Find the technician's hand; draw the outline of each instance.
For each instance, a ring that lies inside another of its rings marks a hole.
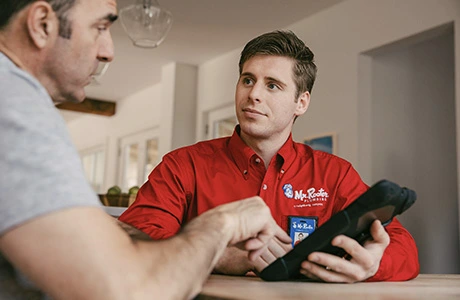
[[[353,239],[343,235],[335,237],[332,241],[332,245],[338,247],[343,248],[352,259],[347,260],[334,255],[320,252],[314,252],[309,255],[307,260],[302,262],[300,272],[304,275],[312,279],[328,282],[335,282],[352,283],[366,280],[374,275],[378,270],[383,253],[390,242],[390,237],[381,224],[377,219],[371,226],[370,232],[373,239],[366,241],[363,246]]]
[[[268,244],[267,248],[254,260],[252,262],[255,272],[260,272],[264,269],[270,264],[278,258],[281,257],[291,250],[292,250],[291,239],[287,234],[279,236],[275,236]]]

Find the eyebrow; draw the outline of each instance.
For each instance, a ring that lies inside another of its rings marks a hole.
[[[100,19],[105,20],[106,20],[112,23],[116,21],[118,19],[118,15],[110,13],[108,14],[102,18]]]
[[[244,72],[240,74],[240,77],[247,76],[254,77],[254,75],[252,73],[248,72]]]
[[[269,81],[273,81],[279,84],[284,87],[286,87],[286,83],[276,78],[268,76],[269,77],[264,77],[264,80]],[[253,77],[255,77],[254,74],[253,74],[249,72],[243,72],[240,76],[240,78],[246,76],[255,78]]]
[[[272,77],[265,77],[266,80],[270,81],[274,81],[278,83],[284,87],[287,85],[282,81],[276,78]]]

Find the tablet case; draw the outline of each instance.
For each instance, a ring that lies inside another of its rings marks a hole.
[[[332,216],[329,220],[319,227],[310,235],[297,245],[289,252],[275,261],[264,269],[260,274],[261,279],[268,281],[279,281],[293,279],[299,276],[300,265],[307,257],[310,253],[318,251],[334,254],[342,257],[346,255],[343,249],[332,246],[331,241],[336,236],[342,234],[353,238],[362,244],[370,237],[369,231],[370,227],[374,220],[378,219],[385,226],[391,222],[393,217],[402,213],[415,203],[416,197],[416,192],[407,188],[403,188],[396,184],[387,180],[381,180],[374,185],[343,210]]]

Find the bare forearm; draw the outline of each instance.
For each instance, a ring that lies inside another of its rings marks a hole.
[[[115,221],[118,226],[124,230],[133,240],[151,240],[150,236],[149,235],[130,225],[120,221],[116,219]]]
[[[140,256],[144,257],[143,265],[140,267],[145,267],[148,260],[150,273],[145,274],[146,279],[150,278],[152,284],[151,289],[158,299],[186,299],[191,298],[197,294],[201,288],[226,245],[224,242],[218,242],[207,237],[204,235],[198,235],[193,237],[187,234],[181,234],[171,239],[155,242],[152,247],[152,243],[142,242],[138,243]]]
[[[257,257],[277,231],[284,233],[276,226],[269,209],[259,197],[220,206],[203,214],[188,224],[180,234],[168,240],[158,241],[147,241],[131,239],[99,208],[74,208],[48,214],[30,221],[9,231],[0,237],[0,250],[11,262],[54,299],[179,299],[190,298],[197,293],[227,246],[238,244],[247,250],[250,257]]]
[[[240,249],[236,247],[227,247],[222,256],[216,265],[213,272],[218,274],[235,275],[245,275],[249,271],[253,270],[253,266],[250,262],[248,258],[248,252]]]
[[[56,299],[184,299],[196,294],[210,271],[213,265],[226,246],[225,242],[229,240],[225,232],[225,226],[220,226],[222,233],[208,225],[192,226],[189,231],[169,240],[153,241],[133,240],[123,233],[105,213],[96,209],[83,209],[68,210],[37,219],[6,234],[0,240],[0,248],[14,264],[47,293]]]

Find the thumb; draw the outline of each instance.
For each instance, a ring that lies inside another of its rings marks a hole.
[[[375,242],[382,244],[388,245],[390,241],[389,235],[388,234],[385,230],[384,226],[381,224],[380,220],[375,220],[372,225],[370,229],[370,232],[372,237]]]

